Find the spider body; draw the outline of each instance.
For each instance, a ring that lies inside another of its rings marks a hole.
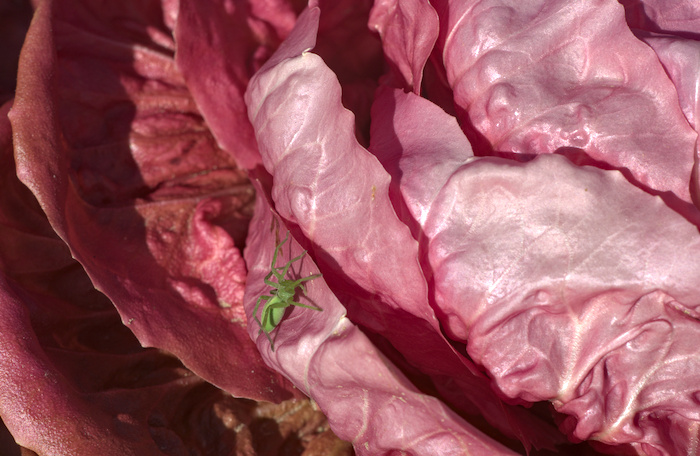
[[[296,306],[321,311],[319,307],[304,304],[294,301],[297,289],[301,289],[302,293],[307,293],[302,283],[322,276],[322,274],[316,274],[294,280],[285,278],[292,264],[302,259],[307,252],[306,250],[280,267],[275,266],[279,252],[289,237],[289,231],[284,239],[276,246],[271,265],[271,270],[264,279],[264,283],[272,288],[269,295],[263,295],[258,298],[253,313],[254,318],[260,327],[260,332],[264,332],[270,342],[272,352],[274,347],[270,334],[280,322],[288,306]],[[257,315],[258,307],[264,302],[260,320]],[[273,276],[276,282],[272,280]]]

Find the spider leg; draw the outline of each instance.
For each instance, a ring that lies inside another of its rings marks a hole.
[[[274,283],[276,282],[271,281],[270,278],[273,273],[274,272],[271,272],[265,277],[264,282],[265,284],[275,289],[279,287],[279,283]],[[278,277],[277,276],[278,282],[279,282],[280,278]]]
[[[301,283],[307,281],[317,278],[322,276],[322,274],[315,274],[313,275],[298,279],[292,282],[291,286],[295,288],[299,287],[303,290],[304,294],[306,293],[305,288]]]
[[[277,269],[282,269],[281,275],[282,277],[286,276],[287,273],[292,264],[293,263],[301,259],[305,256],[307,252],[305,249],[300,255],[294,258],[289,261],[282,267],[278,267]]]
[[[265,331],[261,330],[263,329],[261,328],[259,333],[257,334],[264,333],[269,342],[271,347],[271,351],[275,352],[274,351],[274,344],[272,339],[269,333]]]
[[[308,250],[304,250],[301,254],[289,261],[290,264],[297,261],[301,259],[306,255],[307,251]]]
[[[311,305],[302,304],[298,302],[292,301],[291,301],[287,304],[292,305],[299,307],[306,308],[319,311],[322,311],[323,309],[319,307]]]
[[[258,298],[253,313],[254,320],[258,323],[262,332],[262,323],[258,317],[257,318],[257,313],[259,306],[262,301],[267,301],[272,298],[272,296],[264,295],[263,295]],[[264,314],[264,309],[263,312]]]
[[[287,231],[285,238],[285,239],[280,242],[275,248],[271,265],[271,269],[274,271],[275,270],[275,266],[280,249],[287,240],[289,236],[289,231]]]

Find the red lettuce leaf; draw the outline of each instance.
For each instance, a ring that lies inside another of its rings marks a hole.
[[[636,28],[651,31],[678,34],[696,38],[700,38],[700,4],[693,0],[619,0],[621,4],[625,6],[627,20],[631,28]]]
[[[676,89],[680,106],[689,123],[696,131],[700,130],[700,98],[697,88],[700,83],[700,76],[696,70],[700,64],[700,41],[677,37],[652,34],[642,33],[637,35],[655,51]]]
[[[155,349],[143,349],[131,332],[125,327],[112,303],[97,291],[64,242],[56,235],[36,199],[16,176],[7,103],[0,111],[0,396],[0,451],[3,455],[36,454],[104,455],[225,454],[350,454],[349,444],[339,441],[330,431],[324,416],[306,400],[290,400],[279,405],[234,398],[192,374],[174,356]]]
[[[203,377],[235,395],[258,399],[279,400],[299,395],[278,375],[265,367],[247,333],[242,301],[246,270],[237,246],[244,242],[254,193],[245,175],[227,153],[218,148],[200,116],[173,61],[174,44],[167,24],[173,24],[178,10],[162,9],[158,2],[97,7],[90,3],[45,1],[38,8],[21,57],[16,103],[11,112],[19,177],[36,196],[54,228],[86,270],[96,287],[111,299],[123,319],[142,344],[167,349]]]
[[[266,337],[253,324],[249,326],[250,336],[256,341],[267,364],[286,375],[298,388],[314,399],[327,416],[332,428],[338,436],[353,443],[356,453],[362,455],[386,455],[400,452],[429,455],[438,454],[510,455],[514,453],[488,437],[460,418],[436,398],[422,394],[369,340],[366,335],[345,316],[346,311],[321,277],[306,282],[306,293],[298,298],[302,304],[319,306],[323,311],[292,307],[271,335],[275,343],[275,352],[271,351]],[[258,193],[256,209],[245,253],[250,269],[245,301],[250,321],[259,296],[268,293],[270,287],[263,282],[270,270],[273,253],[285,235],[286,228],[273,212],[261,186]],[[308,254],[290,269],[290,279],[319,273],[318,269]],[[291,237],[281,248],[276,267],[301,254],[303,248]]]
[[[695,259],[700,248],[699,229],[656,198],[634,187],[618,172],[576,166],[561,156],[542,156],[525,164],[498,158],[470,158],[468,149],[460,156],[456,130],[412,129],[416,119],[429,111],[425,99],[386,90],[383,96],[395,102],[394,129],[401,152],[390,154],[385,159],[398,177],[400,191],[426,238],[426,249],[435,281],[435,299],[442,312],[445,330],[453,339],[465,342],[472,359],[486,367],[500,390],[509,397],[533,402],[551,400],[558,411],[571,415],[562,427],[578,440],[593,439],[609,444],[629,444],[643,454],[692,454],[700,413],[696,400],[698,368],[693,341],[700,337],[698,290],[700,270]],[[434,112],[430,118],[446,125]]]
[[[121,455],[126,454],[153,455],[162,454],[146,423],[147,416],[130,413],[129,405],[139,403],[140,413],[156,406],[168,391],[180,387],[175,383],[165,383],[147,388],[114,392],[76,391],[75,383],[69,381],[54,365],[59,361],[65,371],[72,364],[75,372],[79,361],[84,374],[86,362],[96,363],[83,354],[51,350],[51,360],[33,332],[27,308],[37,306],[44,299],[21,292],[4,277],[0,277],[0,361],[0,390],[2,394],[0,414],[17,443],[40,454],[90,454]],[[125,368],[134,374],[133,367],[122,363],[117,367],[112,359],[113,368],[103,365],[103,376],[110,377]],[[150,364],[149,354],[140,359],[131,360]],[[149,375],[155,375],[153,369]]]
[[[172,431],[177,419],[171,405],[206,399],[199,386],[204,383],[188,371],[172,356],[153,350],[143,350],[136,339],[122,324],[112,304],[100,293],[95,290],[79,264],[72,258],[66,244],[55,234],[33,195],[17,178],[12,153],[10,125],[7,115],[10,105],[6,104],[0,111],[0,260],[0,410],[0,416],[17,443],[40,454],[162,455],[164,447],[186,438],[190,430],[178,433]],[[160,424],[150,421],[158,416]]]
[[[697,136],[679,110],[677,94],[653,51],[632,34],[625,21],[623,8],[615,2],[605,1],[572,4],[567,1],[518,2],[507,0],[473,1],[435,0],[441,20],[440,49],[462,122],[473,125],[494,151],[509,154],[544,154],[566,149],[575,149],[608,167],[626,170],[641,187],[654,192],[671,192],[684,201],[690,201],[689,187]],[[477,155],[491,154],[491,150],[476,150]]]
[[[381,43],[376,34],[368,28],[368,18],[374,0],[311,0],[309,6],[321,6],[318,30],[318,39],[313,52],[320,56],[336,75],[342,87],[342,104],[355,114],[356,136],[361,144],[369,144],[370,110],[378,79],[384,74],[385,64]]]
[[[369,27],[377,30],[382,38],[382,43],[387,60],[392,63],[398,81],[397,85],[420,95],[424,67],[438,37],[439,27],[437,14],[429,3],[415,0],[380,0],[374,3],[369,20]]]
[[[458,125],[457,120],[429,101],[416,96],[407,96],[401,91],[384,87],[378,90],[373,108],[372,141],[370,149],[381,162],[392,177],[392,200],[397,211],[406,215],[401,219],[408,224],[414,224],[415,237],[420,238],[422,234],[422,226],[425,222],[432,203],[455,169],[468,162],[473,158],[472,147]],[[410,176],[421,175],[422,179],[406,179],[406,175]]]
[[[697,229],[654,197],[631,187],[620,174],[589,168],[577,168],[562,157],[550,156],[521,165],[481,159],[456,171],[435,201],[425,225],[426,235],[431,239],[429,252],[436,279],[436,300],[448,316],[450,334],[467,341],[470,355],[487,368],[504,394],[530,401],[552,400],[559,411],[576,416],[568,425],[576,439],[594,439],[609,443],[630,443],[637,447],[671,448],[687,453],[695,440],[687,430],[696,428],[700,412],[693,398],[698,380],[694,343],[700,332],[696,311],[700,271],[695,265],[700,242]]]
[[[252,169],[261,162],[253,132],[247,117],[243,94],[250,78],[262,65],[291,30],[296,16],[288,0],[276,0],[272,2],[237,2],[180,0],[175,35],[177,45],[176,62],[198,107],[209,127],[223,149],[229,151],[241,168]]]
[[[508,434],[520,438],[526,445],[551,446],[560,438],[548,427],[520,409],[505,406],[489,388],[488,381],[469,359],[462,356],[444,339],[429,301],[427,284],[419,260],[418,245],[406,224],[398,218],[389,198],[390,177],[375,157],[359,145],[354,136],[353,116],[340,103],[340,86],[334,75],[319,57],[307,51],[313,46],[319,10],[313,8],[301,15],[290,37],[252,80],[246,95],[250,118],[255,129],[264,165],[273,177],[271,195],[275,209],[288,224],[296,226],[307,239],[326,280],[347,308],[349,318],[364,329],[386,338],[411,365],[434,378],[440,389],[451,390],[452,403],[466,413],[482,413],[493,424]]]
[[[697,70],[700,65],[700,41],[677,36],[661,35],[638,31],[636,35],[646,43],[655,51],[676,89],[680,106],[686,118],[695,131],[700,131],[700,97],[697,89],[700,84],[700,75]],[[696,143],[696,166],[691,188],[691,195],[696,203],[700,200],[700,182],[697,167],[699,163],[697,145]]]

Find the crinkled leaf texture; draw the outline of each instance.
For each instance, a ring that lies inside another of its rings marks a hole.
[[[299,395],[280,375],[266,368],[248,336],[242,302],[246,268],[238,247],[244,242],[253,202],[253,191],[245,174],[231,157],[217,146],[191,99],[173,58],[175,46],[171,30],[178,19],[177,5],[152,1],[135,4],[112,3],[107,8],[90,2],[44,1],[39,5],[27,38],[20,64],[16,102],[11,113],[18,175],[36,196],[52,226],[84,268],[97,288],[111,299],[124,321],[144,345],[167,349],[204,378],[237,396],[276,401]]]
[[[267,338],[253,323],[249,327],[250,336],[256,341],[267,364],[281,372],[306,394],[314,399],[327,416],[334,432],[340,437],[353,443],[356,453],[362,455],[387,455],[402,452],[415,455],[507,455],[515,453],[491,439],[463,420],[436,398],[423,394],[374,346],[363,332],[347,318],[345,309],[321,277],[306,283],[306,293],[299,297],[300,303],[321,307],[322,311],[293,307],[288,309],[286,317],[271,334],[275,344],[275,352],[271,351]],[[261,185],[245,253],[249,266],[249,284],[246,290],[245,303],[250,322],[259,296],[268,293],[269,289],[263,280],[270,270],[274,250],[284,237],[287,229],[272,210]],[[320,272],[308,255],[289,270],[290,278],[304,277]],[[280,266],[303,252],[300,246],[292,237],[282,248],[276,266]]]
[[[297,226],[300,235],[311,241],[310,247],[326,281],[347,308],[348,316],[354,323],[386,340],[413,366],[429,377],[445,397],[450,397],[450,404],[466,414],[480,414],[510,437],[520,438],[526,446],[551,447],[562,440],[552,427],[519,408],[505,405],[490,388],[488,378],[467,358],[456,351],[443,336],[428,298],[428,285],[421,268],[417,243],[408,227],[394,212],[389,194],[390,176],[375,157],[357,143],[352,114],[341,106],[340,84],[318,55],[306,51],[314,47],[319,11],[312,7],[300,17],[290,37],[252,80],[246,95],[250,118],[255,130],[264,166],[272,176],[271,198],[275,210],[288,225]]]
[[[575,439],[593,439],[612,444],[629,443],[642,454],[696,454],[700,416],[697,397],[700,392],[700,363],[696,353],[699,330],[700,238],[697,227],[665,205],[661,199],[635,188],[619,172],[576,166],[560,155],[544,155],[524,164],[500,158],[472,158],[451,146],[459,135],[457,127],[439,136],[411,127],[428,109],[429,102],[412,95],[384,90],[376,102],[394,109],[393,128],[381,130],[394,141],[385,141],[383,163],[393,170],[407,208],[421,227],[435,281],[435,301],[444,314],[445,329],[453,339],[465,341],[471,358],[486,367],[500,390],[509,397],[532,401],[551,400],[558,410],[571,416],[562,425]]]
[[[662,35],[637,30],[636,34],[655,51],[676,89],[679,102],[684,115],[695,131],[700,131],[700,74],[697,70],[700,66],[700,41],[680,36]],[[696,203],[700,201],[700,176],[697,171],[697,167],[700,160],[696,143],[696,164],[695,177],[691,184],[691,195]],[[700,10],[698,10],[698,32],[700,32]]]
[[[473,126],[486,145],[477,150],[477,155],[487,155],[494,151],[506,154],[544,154],[567,150],[601,166],[624,170],[640,187],[657,192],[670,192],[685,202],[690,202],[690,185],[697,134],[688,123],[679,107],[677,93],[652,49],[637,39],[626,24],[624,8],[616,1],[603,0],[580,2],[542,0],[523,2],[516,0],[434,0],[441,22],[439,46],[462,123]]]
[[[475,360],[484,364],[506,394],[532,401],[552,399],[560,410],[577,416],[574,435],[582,439],[593,438],[612,443],[650,444],[659,448],[679,446],[685,454],[693,454],[700,415],[695,399],[699,377],[695,342],[700,336],[700,325],[695,312],[700,276],[695,259],[700,245],[697,229],[653,197],[629,187],[621,175],[610,175],[597,170],[575,168],[562,157],[551,156],[519,166],[482,159],[453,174],[434,203],[424,229],[430,241],[430,259],[436,275],[436,299],[450,320],[449,331],[460,339],[468,338],[468,351]]]
[[[676,88],[681,108],[688,121],[696,131],[700,130],[700,95],[698,91],[700,84],[700,75],[696,70],[700,65],[700,41],[675,36],[659,35],[639,32],[638,36],[651,46],[656,53]]]

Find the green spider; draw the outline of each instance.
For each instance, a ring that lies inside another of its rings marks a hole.
[[[284,279],[292,263],[293,263],[303,258],[307,251],[305,250],[298,256],[292,259],[283,266],[279,267],[275,266],[280,249],[290,236],[288,231],[285,239],[276,246],[272,260],[270,273],[265,277],[264,282],[272,288],[269,295],[263,295],[259,297],[254,308],[253,315],[260,328],[260,332],[264,332],[270,343],[272,352],[274,349],[274,345],[269,333],[279,324],[288,306],[296,306],[321,311],[322,309],[315,306],[302,304],[293,300],[296,294],[297,288],[301,289],[305,295],[306,291],[302,283],[322,276],[322,274],[316,274],[295,280]],[[263,307],[261,316],[262,320],[258,319],[257,312],[262,301],[266,301]],[[270,280],[273,274],[277,280],[277,282]]]

